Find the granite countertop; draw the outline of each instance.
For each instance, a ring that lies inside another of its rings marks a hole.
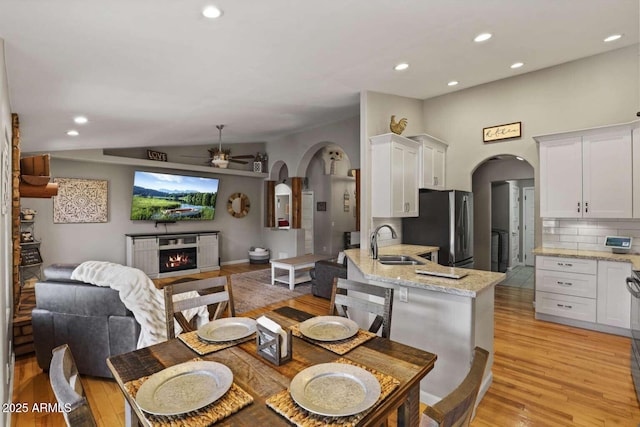
[[[538,247],[533,250],[534,255],[549,256],[558,256],[572,258],[593,259],[607,261],[628,262],[632,263],[633,269],[640,269],[640,255],[636,254],[618,254],[610,252],[568,249],[550,248],[544,248]]]
[[[471,297],[475,297],[477,293],[504,280],[506,274],[480,270],[453,268],[454,273],[467,273],[468,275],[461,279],[451,279],[422,275],[415,273],[416,268],[427,270],[443,272],[448,272],[452,269],[426,260],[424,265],[384,265],[371,258],[367,249],[350,249],[345,251],[346,255],[367,279],[403,286]],[[437,251],[439,247],[401,244],[379,248],[379,255],[390,255],[395,254],[408,255],[417,258],[421,254]]]

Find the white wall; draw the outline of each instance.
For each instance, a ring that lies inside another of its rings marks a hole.
[[[53,224],[53,199],[21,199],[22,206],[35,209],[38,213],[36,217],[35,234],[37,239],[42,240],[41,249],[44,265],[55,263],[76,263],[88,260],[102,260],[125,264],[125,233],[153,233],[220,230],[220,255],[222,262],[248,259],[249,246],[264,246],[261,235],[263,217],[262,196],[264,182],[260,179],[225,175],[203,174],[220,178],[219,191],[216,207],[215,219],[211,221],[180,222],[173,224],[155,226],[153,222],[129,220],[132,192],[133,178],[135,167],[122,165],[77,161],[53,158],[51,162],[51,172],[53,177],[98,179],[108,180],[108,222],[92,224]],[[235,218],[228,213],[226,205],[229,196],[237,191],[248,195],[251,205],[248,215],[242,218]],[[180,173],[180,171],[157,169],[158,172]]]
[[[8,371],[6,367],[12,364],[12,347],[10,343],[12,334],[11,323],[13,315],[12,268],[12,256],[13,248],[11,228],[11,217],[12,213],[11,194],[7,197],[0,198],[0,282],[3,288],[0,292],[0,306],[3,312],[0,322],[0,346],[0,402],[5,403],[11,402],[11,393],[10,384],[13,371],[11,368],[11,375],[7,375]],[[0,174],[4,177],[6,173],[10,174],[11,170],[4,169],[7,163],[11,169],[11,162],[12,150],[11,146],[12,130],[11,116],[4,50],[4,41],[0,38],[0,157]],[[7,413],[3,410],[0,416],[0,425],[7,425]],[[8,189],[11,190],[11,180],[8,184]],[[4,184],[3,178],[0,178],[0,182]]]

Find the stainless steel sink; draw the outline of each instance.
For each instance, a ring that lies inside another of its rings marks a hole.
[[[426,263],[409,256],[403,255],[381,255],[377,258],[381,264],[390,265],[423,265]]]

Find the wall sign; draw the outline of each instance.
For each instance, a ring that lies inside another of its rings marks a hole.
[[[522,137],[521,136],[521,122],[515,122],[513,123],[500,125],[491,127],[483,128],[483,143],[490,143],[502,140],[518,138]]]
[[[167,154],[163,152],[160,152],[151,150],[147,150],[147,156],[149,160],[162,161],[167,162]]]

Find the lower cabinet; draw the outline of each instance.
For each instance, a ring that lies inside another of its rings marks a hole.
[[[213,234],[200,234],[198,237],[198,268],[202,271],[219,270],[219,254],[218,250],[219,246],[218,241],[218,232]]]
[[[631,273],[631,263],[559,257],[537,256],[535,274],[536,282],[536,318],[579,326],[592,329],[625,334],[630,330],[630,295],[626,288],[625,280]],[[584,322],[577,324],[571,321]]]

